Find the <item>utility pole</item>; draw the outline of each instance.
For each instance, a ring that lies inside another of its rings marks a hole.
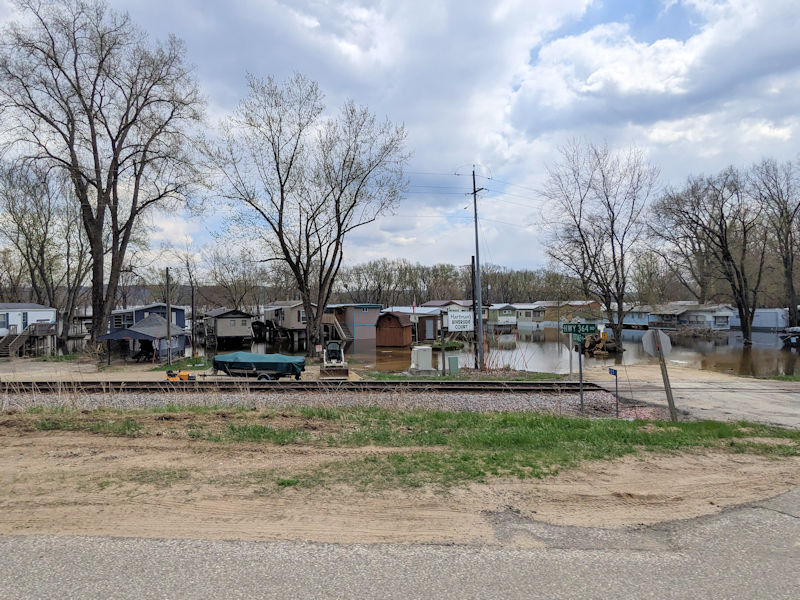
[[[195,359],[197,358],[197,351],[196,330],[196,326],[195,287],[194,280],[195,279],[191,278],[191,299],[192,321],[191,333],[192,337],[192,358]]]
[[[474,219],[475,235],[475,261],[476,265],[475,270],[475,294],[477,306],[477,333],[478,355],[478,367],[480,371],[485,371],[484,354],[484,337],[482,315],[482,305],[481,270],[480,266],[479,251],[478,219],[477,206],[477,193],[485,188],[476,188],[476,179],[474,165],[472,173],[473,191]]]
[[[472,297],[473,319],[473,337],[477,340],[477,324],[476,315],[480,315],[476,307],[475,280],[475,256],[471,256],[471,281]],[[476,340],[474,348],[476,368],[479,368],[478,349],[478,344]]]
[[[167,327],[166,331],[167,335],[167,364],[171,366],[172,365],[171,356],[171,314],[170,291],[170,282],[169,267],[166,267],[166,309]]]

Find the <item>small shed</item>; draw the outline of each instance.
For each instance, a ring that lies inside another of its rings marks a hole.
[[[412,342],[412,325],[410,317],[408,314],[396,312],[384,312],[378,317],[376,325],[376,346],[383,347],[409,347]]]

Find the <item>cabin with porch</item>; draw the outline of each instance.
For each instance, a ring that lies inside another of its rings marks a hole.
[[[504,303],[497,303],[489,306],[487,323],[490,325],[516,325],[517,321],[515,305]]]
[[[41,356],[53,354],[56,350],[57,322],[57,312],[55,308],[33,303],[0,303],[0,358],[12,358],[24,356]]]
[[[205,313],[203,321],[205,333],[205,343],[207,347],[228,348],[240,348],[250,344],[252,340],[251,322],[253,318],[252,314],[236,309],[222,307]]]
[[[376,325],[381,309],[381,304],[359,303],[346,303],[344,304],[330,304],[326,306],[323,317],[323,323],[333,327],[331,333],[336,333],[340,339],[346,342],[351,341],[357,342],[362,341],[375,341],[377,336]]]
[[[518,325],[530,325],[538,323],[544,318],[545,310],[537,303],[514,303],[513,306],[516,312],[516,321]]]

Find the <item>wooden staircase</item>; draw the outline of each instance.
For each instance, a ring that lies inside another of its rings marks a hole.
[[[30,324],[20,334],[10,333],[1,340],[0,341],[0,358],[9,358],[14,357],[25,342],[30,336],[34,326]]]
[[[8,346],[9,356],[11,357],[16,356],[18,350],[22,347],[25,342],[30,336],[34,328],[34,325],[29,325],[18,335],[15,338]]]
[[[334,320],[334,324],[338,333],[343,341],[353,341],[354,337],[349,327],[345,324],[337,320]]]
[[[6,334],[0,341],[0,358],[8,358],[10,354],[8,348],[13,339],[16,337],[16,334]]]

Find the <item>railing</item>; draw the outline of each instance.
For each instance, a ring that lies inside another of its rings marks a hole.
[[[16,336],[16,337],[8,346],[9,356],[13,356],[30,336],[32,332],[35,328],[35,324],[31,324],[23,330],[23,332]]]

